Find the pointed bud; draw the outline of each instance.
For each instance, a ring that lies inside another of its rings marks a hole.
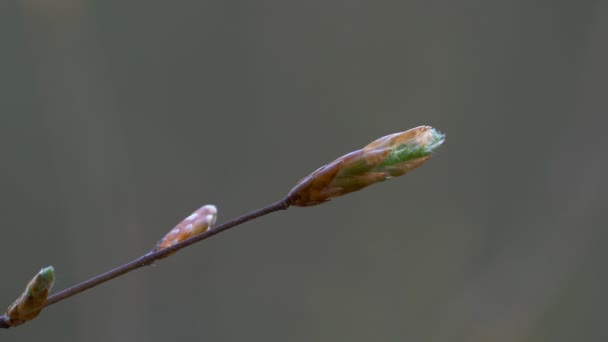
[[[165,235],[163,239],[158,242],[154,249],[156,251],[172,246],[191,237],[207,231],[216,221],[217,217],[217,208],[213,205],[205,205],[197,210],[177,225]]]
[[[7,310],[6,315],[10,320],[9,324],[12,326],[16,326],[33,319],[37,317],[46,302],[49,292],[54,282],[55,276],[53,267],[49,266],[40,270],[40,271],[27,285],[25,290],[22,294]]]
[[[446,136],[429,126],[421,126],[406,131],[385,136],[374,141],[362,149],[350,153],[337,159],[331,163],[320,168],[300,181],[289,193],[290,204],[298,206],[312,206],[366,187],[393,177],[401,176],[426,162],[434,150],[444,142]]]

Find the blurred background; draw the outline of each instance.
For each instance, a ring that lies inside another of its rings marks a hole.
[[[607,274],[607,157],[608,3],[600,1],[239,1],[179,1],[23,0],[0,2],[0,194],[1,260],[0,304],[8,306],[42,265],[56,266],[56,291],[146,253],[171,227],[200,206],[211,202],[219,207],[219,223],[282,198],[298,180],[320,166],[383,135],[428,123],[447,134],[447,141],[431,161],[410,174],[317,207],[296,208],[266,216],[187,249],[153,267],[144,268],[46,309],[37,320],[0,334],[13,341],[170,341],[606,341]]]

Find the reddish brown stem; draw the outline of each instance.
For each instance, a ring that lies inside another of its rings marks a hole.
[[[89,279],[81,283],[63,290],[50,296],[47,300],[45,307],[46,307],[75,295],[137,269],[151,264],[155,261],[163,258],[172,253],[224,231],[249,221],[279,210],[286,210],[290,205],[290,199],[287,197],[280,201],[251,212],[217,226],[203,233],[190,238],[174,245],[158,251],[152,251],[132,261]],[[0,316],[0,328],[7,328],[11,327],[9,318],[5,316]]]

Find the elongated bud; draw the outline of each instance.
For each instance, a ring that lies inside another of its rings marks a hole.
[[[420,126],[406,131],[385,136],[374,141],[363,148],[345,155],[318,169],[300,181],[288,194],[290,204],[298,206],[310,206],[322,203],[336,197],[350,193],[390,178],[400,176],[412,170],[421,165],[429,159],[434,150],[444,142],[446,136],[430,126]]]
[[[46,302],[50,290],[53,285],[55,277],[54,268],[50,266],[40,270],[27,285],[25,290],[21,295],[7,310],[6,315],[10,320],[9,325],[16,326],[33,319],[37,317]]]
[[[172,246],[191,237],[207,231],[216,221],[217,217],[217,208],[213,205],[205,205],[194,212],[177,225],[170,231],[158,242],[154,249],[156,251]]]

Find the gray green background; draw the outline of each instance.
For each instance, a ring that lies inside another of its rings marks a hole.
[[[52,264],[57,270],[57,291],[147,252],[172,226],[202,204],[213,203],[219,207],[220,222],[282,198],[299,179],[320,166],[383,135],[427,123],[447,133],[447,142],[430,162],[410,174],[317,207],[291,209],[254,221],[183,251],[172,257],[48,308],[35,322],[0,333],[2,341],[607,341],[606,325],[607,171],[608,4],[601,1],[149,1],[9,0],[0,2],[0,304],[8,306],[40,267]]]

